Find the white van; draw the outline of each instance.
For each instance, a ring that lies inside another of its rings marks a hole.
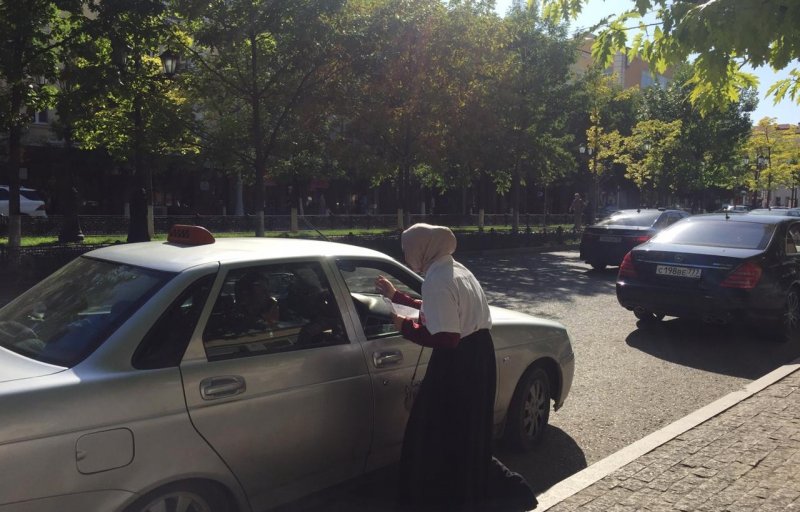
[[[22,214],[34,217],[47,217],[45,206],[45,202],[37,190],[28,188],[20,187],[20,211]],[[0,185],[0,215],[5,216],[9,216],[10,192],[10,187],[7,185]]]

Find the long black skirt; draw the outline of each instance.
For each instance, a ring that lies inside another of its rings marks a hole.
[[[434,349],[421,388],[412,408],[405,433],[400,466],[399,485],[399,501],[403,510],[444,512],[490,510],[527,510],[536,506],[535,498],[522,477],[509,471],[492,457],[493,413],[496,382],[496,369],[493,343],[489,330],[481,330],[462,339],[456,349]],[[510,498],[519,503],[510,507],[500,505]]]

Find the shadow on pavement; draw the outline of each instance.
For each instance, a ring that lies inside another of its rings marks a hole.
[[[653,324],[637,322],[638,329],[625,338],[628,345],[660,359],[685,366],[721,374],[750,379],[757,379],[781,365],[800,356],[800,343],[780,343],[750,327],[739,324],[721,325],[708,324],[694,320],[677,318]]]
[[[398,509],[395,501],[396,491],[397,465],[396,464],[342,484],[280,507],[272,512],[393,512]],[[587,463],[583,452],[574,440],[561,429],[549,425],[542,443],[530,453],[520,453],[499,446],[495,448],[494,455],[510,469],[521,474],[526,478],[536,494],[541,493],[558,482],[587,467]]]
[[[510,469],[523,475],[531,486],[536,494],[540,494],[557,483],[587,467],[587,461],[583,451],[577,444],[574,439],[561,429],[549,425],[541,444],[529,453],[520,453],[501,447],[495,449],[495,456]]]

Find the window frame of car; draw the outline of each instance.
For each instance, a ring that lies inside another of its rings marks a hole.
[[[223,289],[232,273],[246,271],[246,269],[262,269],[266,267],[277,267],[281,265],[300,265],[306,263],[319,266],[323,276],[326,280],[333,300],[344,330],[343,334],[346,339],[342,342],[331,346],[353,343],[357,333],[352,323],[349,307],[344,305],[342,292],[336,274],[327,257],[323,256],[314,257],[272,258],[231,263],[222,265],[210,292],[193,337],[185,353],[182,364],[195,361],[202,361],[210,363],[231,358],[217,358],[209,357],[204,340],[204,333],[208,325],[217,302]],[[325,346],[311,346],[282,351],[266,351],[252,354],[251,357],[265,357],[307,349],[312,350],[319,348],[324,350]]]
[[[414,292],[414,298],[421,298],[422,278],[405,266],[395,260],[377,258],[342,256],[337,256],[334,263],[341,286],[351,303],[354,298],[341,267],[345,264],[352,264],[358,266],[368,266],[382,272],[387,277],[394,277],[394,281],[400,282],[409,290]],[[353,323],[357,328],[359,340],[365,341],[397,336],[401,333],[395,329],[387,330],[379,334],[369,335],[366,331],[355,305],[350,308]],[[375,294],[379,295],[376,289]]]
[[[793,260],[800,258],[800,221],[798,221],[787,224],[786,232],[784,238],[785,241],[783,247],[781,248],[782,252],[787,258],[791,258]],[[794,244],[795,248],[795,252],[790,252],[785,249],[789,245],[790,238]]]

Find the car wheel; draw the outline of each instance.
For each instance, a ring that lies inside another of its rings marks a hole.
[[[530,368],[521,378],[516,388],[509,407],[504,435],[504,441],[510,446],[521,451],[529,451],[541,440],[548,423],[551,399],[551,393],[549,379],[547,374],[542,368]]]
[[[792,287],[787,294],[786,304],[778,335],[778,340],[782,342],[791,342],[800,338],[800,289],[797,287]]]
[[[214,485],[202,484],[195,482],[185,482],[168,485],[147,493],[127,508],[125,512],[231,512],[233,509],[222,491]]]
[[[634,314],[636,318],[644,322],[660,322],[666,315],[662,313],[654,313],[648,310],[642,309],[633,309]]]
[[[606,268],[606,264],[605,263],[595,262],[590,262],[591,267],[595,270],[600,271],[604,270]]]

